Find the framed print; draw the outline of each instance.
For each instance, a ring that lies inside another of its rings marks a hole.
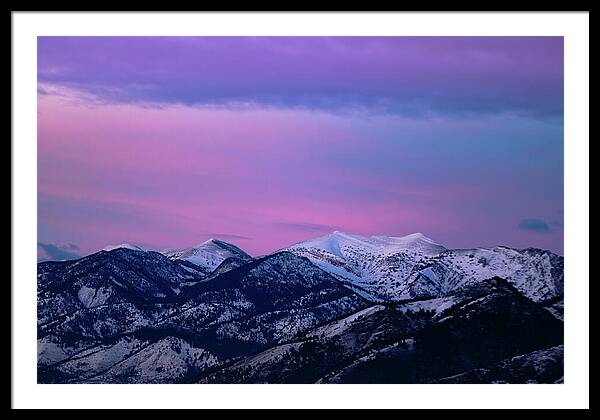
[[[132,393],[142,385],[153,384],[152,392],[220,393],[225,385],[253,395],[302,389],[309,394],[365,391],[365,405],[375,403],[378,389],[459,393],[467,387],[490,397],[495,391],[530,396],[530,404],[552,395],[573,395],[576,386],[585,386],[586,369],[569,363],[565,355],[588,351],[575,331],[587,332],[585,305],[577,300],[588,286],[588,277],[565,271],[587,257],[587,188],[580,171],[569,179],[568,147],[587,147],[586,127],[574,141],[565,124],[578,111],[568,105],[582,93],[570,90],[572,76],[582,71],[579,88],[587,95],[587,67],[577,61],[588,52],[572,49],[572,39],[587,39],[587,14],[568,15],[549,31],[558,15],[530,15],[544,30],[527,30],[521,15],[497,15],[498,21],[515,23],[503,32],[489,15],[443,15],[449,25],[462,17],[467,27],[479,18],[490,21],[489,30],[461,33],[396,25],[416,17],[433,28],[443,14],[349,14],[333,21],[334,14],[145,14],[134,29],[122,27],[131,14],[22,14],[16,22],[43,23],[20,38],[30,48],[21,63],[24,95],[14,101],[33,100],[34,114],[16,106],[35,141],[27,146],[34,159],[28,182],[34,224],[20,240],[29,257],[25,271],[15,273],[29,318],[21,337],[36,349],[19,356],[36,381],[22,379],[33,389],[115,392]],[[584,225],[576,245],[568,234],[568,213]],[[298,30],[312,15],[318,29]],[[352,31],[359,17],[374,27]],[[113,30],[94,27],[93,20],[114,23]],[[579,118],[587,118],[587,102],[580,102]],[[154,25],[160,16],[172,25],[159,29]],[[55,30],[60,19],[76,29]],[[576,21],[583,32],[569,32]]]

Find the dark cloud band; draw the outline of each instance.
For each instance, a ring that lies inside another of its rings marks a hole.
[[[563,109],[563,42],[561,37],[264,37],[255,38],[233,37],[39,37],[38,42],[38,79],[41,84],[52,84],[91,95],[99,102],[174,104],[236,108],[267,107],[344,112],[386,113],[423,117],[434,115],[467,116],[472,115],[506,113],[538,117],[561,116]],[[50,92],[42,86],[40,92],[46,95]]]

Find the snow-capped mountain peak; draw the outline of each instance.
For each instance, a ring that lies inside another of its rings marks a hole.
[[[335,230],[332,234],[302,242],[291,246],[287,249],[313,248],[321,250],[343,258],[346,252],[358,251],[361,252],[373,252],[379,254],[391,254],[403,251],[411,251],[435,255],[447,249],[421,233],[416,233],[401,237],[377,236],[373,236],[367,237],[343,232]]]
[[[373,236],[371,238],[376,240],[383,244],[387,244],[394,251],[401,249],[419,251],[430,254],[438,254],[438,253],[446,250],[447,248],[421,233],[414,233],[401,237]]]
[[[224,260],[230,257],[235,257],[247,260],[252,259],[249,255],[238,247],[232,244],[213,238],[211,238],[206,241],[194,246],[186,248],[166,249],[160,252],[172,259],[184,260],[190,262],[207,270],[211,271],[218,267]]]
[[[537,301],[541,301],[557,297],[562,293],[562,257],[547,252],[521,251],[505,247],[479,248],[460,250],[450,250],[421,233],[415,233],[401,237],[381,236],[368,237],[336,231],[329,235],[309,240],[290,246],[286,250],[307,258],[321,268],[347,283],[348,287],[365,291],[372,299],[395,300],[441,296],[457,288],[496,276],[504,277],[527,296]]]
[[[127,249],[139,251],[144,251],[144,249],[137,245],[128,243],[121,243],[123,244],[115,245],[109,245],[103,248],[102,251],[110,251],[116,249],[122,248]]]

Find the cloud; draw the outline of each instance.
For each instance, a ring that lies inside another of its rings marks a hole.
[[[561,209],[557,211],[557,213],[559,217],[549,223],[552,226],[553,230],[560,230],[564,229],[564,211]]]
[[[70,243],[64,245],[60,245],[38,242],[38,261],[55,260],[68,260],[77,259],[82,256],[72,251],[80,249],[77,245]]]
[[[241,235],[222,233],[205,233],[206,236],[219,239],[240,240],[249,240],[253,239],[253,238]]]
[[[319,224],[309,223],[305,223],[299,222],[301,223],[277,223],[274,225],[292,230],[303,232],[331,232],[338,229],[334,226]]]
[[[543,220],[539,219],[524,219],[519,222],[519,228],[525,230],[531,231],[539,233],[549,233],[551,229],[547,223]]]
[[[505,113],[542,117],[563,115],[563,37],[249,37],[38,37],[38,77],[41,95],[73,96],[80,101],[119,103],[180,105],[236,108],[269,108],[306,109],[339,113],[353,112],[426,117],[430,115],[473,115]]]

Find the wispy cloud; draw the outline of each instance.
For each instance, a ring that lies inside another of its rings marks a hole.
[[[253,239],[253,238],[246,236],[233,234],[223,233],[205,233],[204,236],[218,239],[231,240],[249,240]]]
[[[51,260],[70,260],[80,258],[81,256],[73,251],[79,250],[79,247],[77,245],[70,243],[63,245],[59,245],[47,243],[38,242],[38,261]]]
[[[284,228],[301,232],[312,232],[316,233],[321,232],[331,232],[337,229],[335,226],[320,224],[299,222],[297,223],[275,223],[275,225],[281,228]]]
[[[539,219],[524,219],[519,222],[519,228],[521,229],[544,234],[549,233],[551,229],[547,223],[543,220]]]

